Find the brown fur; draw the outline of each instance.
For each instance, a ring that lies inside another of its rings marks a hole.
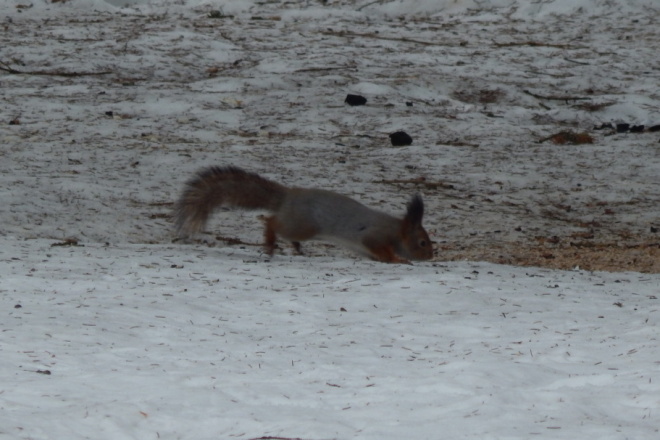
[[[249,209],[263,209],[271,211],[277,210],[286,192],[286,187],[263,178],[256,174],[247,172],[235,167],[210,167],[200,171],[186,183],[184,191],[176,204],[174,216],[178,235],[182,237],[187,237],[199,232],[204,228],[210,216],[215,209],[225,205]]]

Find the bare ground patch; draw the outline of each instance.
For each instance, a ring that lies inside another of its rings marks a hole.
[[[604,244],[594,244],[586,246],[578,244],[554,245],[521,246],[515,243],[497,244],[492,246],[478,245],[468,247],[454,246],[439,246],[438,252],[438,258],[442,260],[455,261],[467,260],[474,261],[488,261],[493,263],[526,266],[546,267],[556,269],[569,270],[578,268],[583,270],[616,272],[621,271],[633,271],[645,273],[660,273],[660,242],[653,243],[641,243],[636,245]]]

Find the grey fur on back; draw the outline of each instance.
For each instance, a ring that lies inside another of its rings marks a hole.
[[[386,229],[390,232],[398,230],[400,220],[388,214],[374,210],[346,196],[329,191],[318,189],[291,188],[284,198],[277,212],[278,217],[304,219],[310,223],[319,226],[319,233],[317,237],[336,242],[353,249],[362,249],[359,244],[364,236]],[[287,235],[287,231],[282,231],[283,235]]]

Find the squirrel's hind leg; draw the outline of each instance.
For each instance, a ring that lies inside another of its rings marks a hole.
[[[275,216],[270,216],[263,219],[265,224],[264,239],[265,243],[264,244],[265,250],[268,255],[271,256],[273,255],[276,247],[277,235],[277,221]],[[298,255],[303,255],[300,242],[292,239],[291,244],[295,253]]]
[[[301,243],[298,241],[292,241],[291,244],[293,248],[296,255],[304,255],[301,248]]]
[[[264,234],[265,242],[265,249],[267,254],[271,256],[273,255],[276,245],[277,236],[276,229],[276,221],[273,215],[265,219],[265,230]],[[295,240],[290,242],[292,246],[296,255],[305,255],[302,251],[300,242]]]
[[[271,257],[274,253],[276,242],[277,237],[275,229],[275,216],[264,217],[265,230],[264,231],[264,246],[266,253]]]

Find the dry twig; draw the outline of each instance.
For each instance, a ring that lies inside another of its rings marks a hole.
[[[53,76],[73,77],[86,76],[94,76],[105,75],[113,73],[112,71],[88,72],[74,72],[52,71],[23,71],[17,70],[9,66],[7,63],[0,61],[0,71],[6,72],[10,74],[19,75],[30,75]]]
[[[427,188],[434,189],[440,188],[451,189],[455,189],[454,185],[442,182],[427,181],[423,178],[417,178],[413,179],[400,179],[384,180],[386,179],[374,182],[376,183],[391,184],[395,185],[402,184],[412,184],[421,185]]]
[[[527,90],[523,90],[524,93],[534,97],[538,99],[549,100],[566,101],[566,102],[570,101],[585,100],[589,100],[592,98],[586,97],[564,96],[547,96],[536,94]]]
[[[541,47],[546,47],[564,49],[575,48],[567,44],[557,44],[545,43],[534,41],[526,41],[524,42],[497,43],[494,43],[494,46],[500,48],[504,48],[520,46]]]
[[[320,34],[342,37],[349,37],[356,38],[354,37],[369,38],[390,41],[418,44],[430,46],[455,46],[455,44],[451,44],[437,43],[426,41],[407,38],[388,37],[380,35],[373,33],[366,33],[364,34],[346,31],[324,31]]]

